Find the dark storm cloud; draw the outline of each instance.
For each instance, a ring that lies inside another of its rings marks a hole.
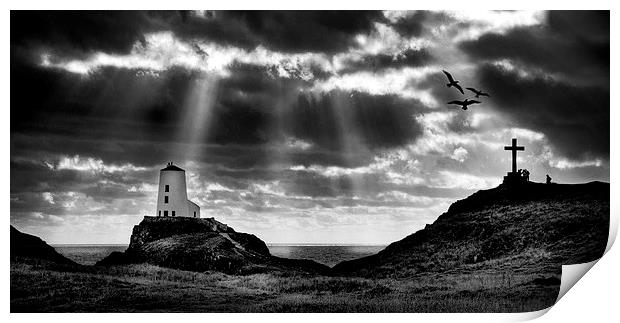
[[[403,99],[395,95],[371,95],[359,92],[349,92],[334,91],[317,96],[299,96],[295,108],[290,110],[291,115],[287,124],[290,128],[290,132],[296,137],[308,140],[322,147],[333,149],[346,149],[350,145],[349,136],[354,135],[365,146],[371,148],[383,148],[400,146],[412,141],[422,133],[420,125],[415,121],[414,116],[428,109],[418,101]]]
[[[549,139],[550,143],[564,155],[570,158],[577,159],[596,157],[608,158],[610,138],[609,117],[610,96],[608,90],[598,87],[578,87],[543,77],[529,78],[521,78],[517,72],[510,72],[491,65],[484,65],[479,69],[478,74],[482,86],[494,95],[490,99],[499,111],[506,114],[517,126],[528,128],[544,133]]]
[[[87,78],[56,70],[49,70],[12,62],[11,75],[11,147],[13,154],[47,153],[53,156],[60,154],[70,155],[97,156],[105,162],[129,162],[148,166],[165,161],[168,157],[166,153],[177,138],[179,115],[192,76],[184,71],[172,71],[162,78],[136,75],[132,70],[105,69]]]
[[[25,212],[40,212],[46,214],[57,215],[61,215],[65,213],[65,208],[61,205],[52,203],[44,198],[42,194],[38,193],[26,192],[18,195],[12,195],[11,206],[11,210],[18,213]]]
[[[370,31],[374,22],[384,20],[382,12],[378,11],[215,11],[207,12],[202,15],[189,12],[148,12],[149,22],[154,30],[163,26],[183,38],[190,39],[194,38],[211,40],[223,44],[227,44],[245,48],[252,49],[260,45],[269,49],[286,52],[321,52],[332,53],[345,50],[353,44],[354,35]]]
[[[96,51],[111,53],[128,53],[135,43],[144,41],[144,35],[149,32],[170,31],[182,38],[208,40],[223,44],[252,49],[260,45],[269,49],[288,52],[304,52],[308,51],[333,53],[344,50],[353,45],[353,39],[356,34],[367,32],[372,28],[373,22],[384,20],[381,11],[246,11],[215,11],[201,15],[191,12],[165,11],[92,11],[88,12],[70,11],[11,11],[11,39],[12,51],[19,51],[31,60],[36,60],[39,51],[44,49],[68,57],[78,58]],[[24,49],[35,49],[35,52],[24,51]]]
[[[163,79],[137,75],[134,71],[111,68],[104,69],[95,75],[86,78],[72,73],[15,63],[11,69],[11,106],[15,108],[11,116],[11,126],[13,131],[38,130],[62,134],[68,134],[78,131],[86,137],[101,137],[100,131],[111,122],[123,121],[136,123],[146,126],[153,124],[161,127],[163,122],[172,124],[180,118],[176,112],[183,101],[187,86],[192,77],[188,72],[173,70]],[[131,138],[135,138],[136,132],[127,127],[118,127],[115,131],[117,137],[123,137],[123,130],[132,130]],[[159,132],[152,131],[154,136],[166,129],[158,128]]]
[[[288,171],[279,176],[280,181],[280,185],[284,187],[284,191],[291,195],[317,197],[351,197],[355,196],[372,199],[376,197],[377,193],[383,193],[395,191],[419,197],[430,197],[434,198],[455,197],[473,191],[461,188],[444,188],[430,187],[426,185],[411,185],[397,184],[390,182],[382,172],[334,176],[326,176],[312,172],[300,171]],[[368,201],[364,205],[369,205]]]
[[[545,24],[540,25],[514,28],[504,34],[488,33],[475,40],[463,42],[460,46],[473,60],[483,60],[477,69],[481,87],[493,95],[490,99],[498,110],[506,114],[517,126],[531,129],[544,133],[550,141],[563,155],[572,159],[599,158],[609,158],[609,11],[550,11]],[[484,62],[506,60],[514,66],[514,70],[508,70]],[[519,76],[520,71],[527,73],[527,77]]]
[[[354,197],[368,199],[374,199],[378,193],[395,191],[419,197],[441,198],[448,197],[457,197],[473,191],[461,188],[440,188],[423,185],[408,185],[391,183],[382,172],[334,175],[327,176],[314,171],[306,170],[281,169],[254,171],[246,170],[225,170],[219,169],[206,175],[210,179],[231,188],[238,190],[248,190],[252,192],[253,198],[260,198],[260,195],[281,196],[292,199],[317,198],[350,198]],[[254,184],[264,185],[268,186],[276,182],[279,193],[272,193],[257,191]],[[339,206],[341,201],[332,200],[327,202],[316,199],[311,204],[318,203],[324,207],[332,207]],[[240,192],[226,191],[216,191],[217,196],[237,196]],[[359,201],[364,205],[372,205],[371,201]]]
[[[289,52],[310,51],[331,53],[344,50],[353,44],[353,37],[360,33],[366,33],[371,30],[373,21],[383,21],[383,14],[379,11],[251,11],[247,12],[233,11],[225,14],[240,20],[255,34],[261,44],[272,49]],[[217,17],[220,12],[215,12]]]
[[[559,73],[567,76],[573,81],[581,83],[586,82],[595,82],[601,86],[609,87],[609,11],[570,12],[558,11],[550,11],[548,18],[548,23],[544,25],[516,28],[508,32],[504,35],[491,33],[482,36],[476,40],[463,42],[460,46],[464,51],[474,59],[509,59],[517,63],[533,69],[539,69],[549,73]]]
[[[33,193],[78,191],[92,198],[96,201],[109,201],[113,199],[133,199],[143,197],[144,193],[127,191],[132,186],[139,186],[143,183],[153,181],[155,177],[152,170],[129,170],[123,173],[114,173],[102,171],[80,171],[73,169],[60,169],[57,164],[51,168],[42,161],[34,160],[11,161],[11,191],[17,193]]]
[[[78,174],[74,172],[60,172],[56,174],[52,174],[49,168],[44,165],[43,161],[22,161],[19,162],[11,161],[10,168],[11,166],[10,179],[12,192],[34,192],[39,193],[49,191],[65,191],[70,190],[73,185],[78,181]]]
[[[143,34],[153,28],[151,20],[146,12],[132,11],[91,11],[86,14],[80,11],[11,11],[11,39],[12,51],[17,47],[35,47],[47,48],[73,56],[77,56],[97,50],[115,53],[123,53],[128,52],[136,41],[143,39]]]
[[[108,137],[94,138],[79,138],[79,132],[63,135],[53,135],[42,133],[27,135],[11,133],[11,146],[12,156],[20,156],[33,157],[41,161],[56,159],[60,156],[95,156],[105,163],[131,163],[138,166],[152,167],[162,165],[169,161],[172,157],[170,153],[174,147],[170,142],[143,141],[114,139],[113,132],[109,131],[101,133]],[[110,124],[112,130],[114,125],[120,128],[118,124]]]
[[[394,23],[392,25],[397,32],[402,35],[407,36],[420,36],[423,30],[423,21],[425,16],[424,12],[419,11],[410,17],[403,18],[398,20]]]
[[[104,68],[86,77],[63,71],[33,66],[17,61],[11,64],[11,114],[12,148],[15,153],[42,152],[70,155],[97,156],[105,162],[129,162],[138,165],[152,166],[166,161],[172,146],[188,142],[183,119],[189,112],[186,100],[201,75],[179,68],[166,71],[153,76],[126,69]],[[299,93],[300,89],[308,86],[308,82],[274,76],[267,67],[244,64],[236,64],[231,67],[231,76],[216,81],[216,96],[205,135],[199,139],[198,144],[251,146],[282,142],[290,136],[300,138],[316,145],[304,155],[310,163],[343,165],[343,156],[325,151],[345,147],[343,133],[354,132],[360,139],[360,144],[370,149],[400,146],[415,139],[422,132],[413,117],[426,109],[419,102],[400,98],[394,95],[372,95],[361,93],[336,92],[318,95],[317,100]],[[234,158],[223,149],[205,146],[204,151],[209,161],[224,162],[234,166],[247,167],[265,162],[269,151],[262,148],[250,149]]]
[[[571,37],[574,37],[586,44],[591,43],[599,43],[609,42],[610,22],[610,11],[550,11],[548,17],[548,24],[551,29],[560,34]]]
[[[425,49],[416,50],[411,48],[395,55],[383,54],[371,55],[367,55],[358,60],[345,61],[344,63],[345,67],[339,72],[345,74],[364,70],[376,72],[388,68],[393,68],[397,69],[407,67],[413,67],[422,66],[433,62],[433,56]]]
[[[15,64],[12,73],[11,97],[13,110],[11,117],[11,130],[15,133],[45,133],[49,135],[68,136],[79,134],[79,139],[84,141],[104,138],[109,144],[118,140],[168,143],[187,140],[178,134],[183,126],[182,119],[187,113],[185,103],[187,97],[198,78],[195,74],[181,69],[173,69],[163,73],[158,77],[137,74],[131,70],[108,68],[86,78],[70,73],[19,64]],[[212,129],[203,142],[222,144],[250,144],[266,142],[266,135],[273,117],[271,107],[276,93],[272,91],[277,85],[264,71],[258,70],[246,73],[236,68],[236,77],[221,82],[219,94],[214,105]],[[76,149],[79,154],[83,149]]]
[[[433,28],[439,25],[444,25],[450,22],[455,22],[454,18],[443,12],[437,12],[421,10],[417,10],[412,14],[406,15],[403,17],[390,24],[400,35],[407,37],[418,37],[433,31]]]

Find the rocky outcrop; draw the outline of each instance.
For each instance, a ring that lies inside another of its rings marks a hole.
[[[405,238],[388,246],[378,254],[337,264],[333,269],[335,274],[348,276],[379,277],[411,277],[422,272],[461,271],[465,272],[490,269],[521,270],[528,268],[547,267],[559,271],[562,265],[588,262],[602,257],[607,242],[610,210],[609,183],[593,182],[573,185],[530,183],[516,187],[500,186],[496,188],[477,192],[465,199],[457,201],[433,223]]]
[[[96,264],[102,266],[135,263],[148,263],[171,268],[194,271],[219,271],[232,274],[248,274],[262,272],[282,271],[287,272],[292,271],[306,273],[320,273],[324,274],[329,271],[329,267],[307,260],[298,260],[278,258],[271,255],[265,243],[254,235],[237,232],[233,229],[211,218],[201,218],[145,217],[142,222],[134,227],[128,249],[124,253],[116,252],[111,254]]]
[[[213,218],[200,218],[178,217],[153,217],[145,216],[141,223],[133,227],[129,248],[137,248],[146,243],[175,235],[208,232],[219,232],[223,233],[234,232],[234,230],[226,225],[217,221]]]
[[[41,239],[35,236],[23,233],[12,226],[10,226],[10,251],[11,261],[18,261],[27,259],[42,260],[48,261],[59,264],[68,265],[77,265],[76,263],[58,253],[56,250]]]

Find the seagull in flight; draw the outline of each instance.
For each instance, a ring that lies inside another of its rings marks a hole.
[[[481,103],[480,101],[465,99],[464,101],[460,101],[456,100],[448,102],[447,104],[455,104],[460,105],[463,110],[467,110],[469,105]]]
[[[449,83],[445,85],[448,87],[452,87],[452,86],[456,88],[463,94],[464,94],[464,92],[461,86],[457,84],[460,82],[455,80],[454,79],[451,74],[444,70],[442,70],[443,72],[447,77],[449,81]]]
[[[476,94],[475,97],[478,98],[480,97],[478,96],[483,96],[490,97],[490,95],[489,94],[482,91],[477,90],[474,88],[469,87],[465,89],[467,89],[471,91]]]

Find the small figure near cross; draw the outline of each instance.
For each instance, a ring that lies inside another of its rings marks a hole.
[[[530,173],[527,169],[523,169],[522,174],[523,177],[526,182],[529,182],[529,177]]]

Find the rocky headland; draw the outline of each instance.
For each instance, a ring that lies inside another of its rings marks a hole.
[[[305,273],[324,274],[329,273],[329,267],[313,261],[281,258],[271,255],[266,244],[254,235],[246,233],[237,232],[232,228],[211,218],[163,217],[150,217],[146,216],[138,225],[134,226],[128,249],[124,252],[115,252],[100,261],[96,265],[103,266],[139,263],[147,263],[164,267],[193,271],[218,271],[230,274],[249,274],[274,271],[285,272],[289,271]]]

